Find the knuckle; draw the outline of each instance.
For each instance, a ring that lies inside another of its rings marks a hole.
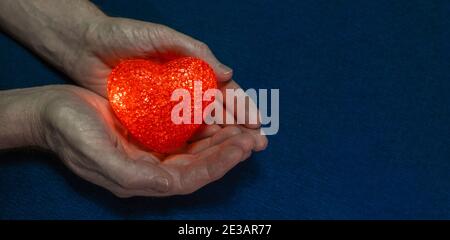
[[[191,187],[189,188],[185,188],[179,191],[179,195],[188,195],[193,193],[200,189],[200,187],[195,188]]]
[[[206,175],[204,180],[203,181],[202,185],[198,186],[197,189],[199,189],[202,187],[207,185],[208,184],[218,180],[223,177],[226,173],[226,167],[224,162],[221,162],[216,164],[207,166],[205,167]]]
[[[131,189],[135,188],[139,186],[139,181],[136,177],[127,175],[123,177],[121,177],[118,181],[119,184],[122,188],[127,189]]]
[[[209,46],[205,43],[200,41],[196,41],[195,45],[197,49],[201,50],[200,51],[209,53],[210,51],[210,50]]]
[[[230,132],[228,133],[233,136],[238,134],[242,133],[242,131],[239,127],[235,126],[228,126],[223,129]]]
[[[249,151],[253,148],[255,144],[253,143],[255,142],[253,137],[252,135],[248,133],[243,133],[239,140],[239,144],[241,147],[245,152]]]
[[[45,112],[46,116],[51,119],[66,119],[74,115],[75,111],[72,106],[65,101],[53,101],[46,105]]]
[[[114,190],[110,191],[117,197],[120,198],[129,198],[133,196],[133,195],[130,194],[122,190]]]
[[[209,182],[213,182],[218,180],[222,178],[226,173],[226,171],[221,171],[217,170],[215,171],[211,171],[209,175],[210,176],[209,181]]]
[[[171,28],[165,25],[161,24],[155,24],[153,25],[153,29],[158,35],[162,35],[170,33],[173,31]]]
[[[202,187],[203,185],[196,184],[192,182],[188,181],[187,181],[184,179],[180,179],[179,183],[177,185],[176,190],[172,191],[176,194],[174,195],[187,195],[192,193],[196,191]],[[204,181],[208,181],[210,180],[206,180]]]

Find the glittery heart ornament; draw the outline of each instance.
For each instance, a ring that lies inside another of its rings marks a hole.
[[[191,57],[181,57],[165,63],[160,63],[146,59],[124,60],[113,69],[108,80],[108,97],[113,110],[116,116],[134,138],[143,145],[154,151],[161,153],[169,153],[183,146],[202,124],[194,124],[193,118],[190,124],[174,124],[171,119],[172,108],[181,101],[171,101],[171,96],[174,90],[182,88],[188,90],[191,96],[191,112],[193,117],[194,107],[194,81],[202,81],[202,95],[208,89],[217,88],[216,75],[207,63],[199,59]],[[202,101],[201,107],[205,108],[211,101]]]

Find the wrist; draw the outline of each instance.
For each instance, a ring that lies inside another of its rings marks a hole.
[[[39,55],[64,72],[68,72],[72,66],[76,61],[77,57],[82,53],[84,45],[83,44],[84,35],[90,24],[100,18],[106,15],[88,0],[74,0],[68,1],[54,0],[40,1],[18,0],[6,0],[0,2],[0,26]]]
[[[70,86],[64,85],[50,85],[52,86],[36,87],[30,88],[0,91],[0,149],[6,149],[33,146],[45,149],[51,149],[51,139],[53,135],[52,118],[51,114],[54,112],[54,104],[62,101],[70,93]]]
[[[45,137],[45,125],[41,115],[45,106],[47,97],[48,87],[38,87],[34,88],[30,88],[13,90],[1,91],[0,94],[0,149],[15,148],[29,146],[36,146],[46,148]]]
[[[87,45],[86,36],[93,25],[107,17],[107,16],[100,11],[93,11],[91,12],[84,12],[81,17],[73,19],[67,19],[68,22],[66,22],[59,24],[53,28],[44,30],[38,38],[35,43],[32,43],[32,48],[54,66],[71,77],[73,74],[73,70],[77,68],[78,62],[84,55],[90,55]]]

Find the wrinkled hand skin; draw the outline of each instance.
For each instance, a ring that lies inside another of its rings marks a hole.
[[[85,35],[85,47],[74,54],[79,55],[71,58],[74,62],[67,65],[73,67],[67,72],[82,85],[102,95],[106,93],[105,80],[112,69],[121,59],[138,58],[152,58],[158,60],[167,60],[180,56],[193,56],[198,57],[206,61],[214,70],[219,81],[223,82],[229,80],[232,75],[232,70],[219,62],[206,44],[163,25],[122,18],[102,17],[96,19],[90,23]]]
[[[166,156],[161,160],[156,155],[141,149],[131,141],[114,116],[107,100],[89,91],[74,86],[59,86],[51,88],[46,96],[51,96],[41,114],[41,121],[44,128],[44,147],[56,152],[66,165],[79,176],[89,181],[108,189],[119,197],[142,196],[166,196],[190,193],[213,181],[217,180],[238,163],[248,158],[253,150],[264,150],[265,145],[258,146],[253,136],[249,133],[236,126],[221,127],[217,125],[210,125],[197,135],[195,141],[190,142],[188,146],[181,152],[177,154]]]
[[[142,196],[166,196],[190,193],[211,182],[218,179],[238,163],[249,157],[253,151],[263,150],[267,145],[267,138],[259,133],[260,124],[226,125],[210,125],[199,132],[186,148],[177,154],[166,156],[150,153],[142,149],[129,138],[112,113],[106,97],[107,78],[113,67],[122,59],[135,58],[152,58],[158,60],[165,60],[180,56],[192,56],[200,58],[209,63],[218,78],[220,90],[241,88],[232,79],[232,70],[218,61],[206,44],[163,25],[129,19],[110,17],[101,12],[95,5],[85,0],[1,0],[0,5],[0,27],[71,78],[85,89],[65,85],[5,91],[0,95],[1,114],[0,119],[1,132],[0,149],[20,147],[34,145],[49,149],[57,154],[69,168],[81,177],[107,189],[119,197]],[[27,109],[34,109],[34,114],[27,113]]]
[[[106,97],[107,78],[113,67],[121,60],[132,58],[152,58],[158,60],[165,60],[180,56],[190,56],[197,57],[207,62],[213,69],[219,82],[219,88],[225,93],[225,89],[240,89],[239,85],[231,79],[233,73],[231,69],[220,62],[205,43],[163,25],[124,18],[110,17],[106,15],[93,4],[86,0],[2,0],[0,4],[0,27],[71,78],[80,85]],[[247,123],[245,127],[255,129],[261,125]],[[253,112],[257,111],[255,107],[249,109]]]

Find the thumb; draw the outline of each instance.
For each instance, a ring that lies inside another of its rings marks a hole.
[[[157,164],[142,160],[134,160],[129,158],[123,153],[117,149],[113,148],[103,150],[103,160],[100,160],[100,169],[108,178],[119,186],[125,191],[132,195],[139,195],[154,196],[165,195],[171,190],[172,179],[171,175]]]

